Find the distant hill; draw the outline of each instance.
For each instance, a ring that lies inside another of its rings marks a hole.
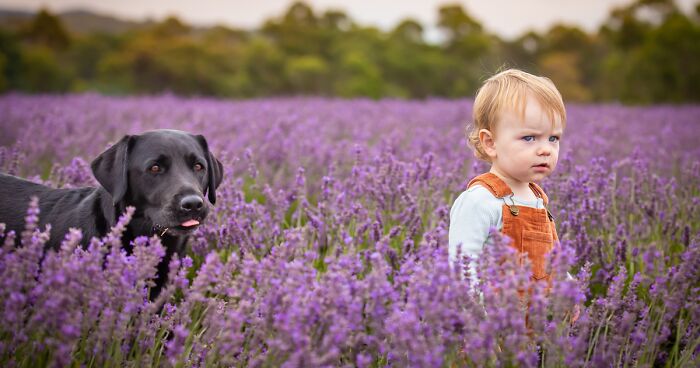
[[[78,9],[62,12],[57,14],[63,24],[69,32],[80,34],[93,33],[97,32],[100,33],[117,34],[132,30],[145,28],[153,24],[153,20],[139,21],[123,20],[113,16],[100,14],[88,10]],[[0,27],[15,30],[30,21],[34,16],[35,12],[23,11],[4,9],[0,9]]]
[[[25,11],[10,10],[4,9],[0,9],[0,27],[7,29],[15,30],[20,27],[32,18],[34,13]]]
[[[153,25],[154,21],[138,21],[124,20],[111,16],[98,14],[85,10],[72,10],[58,14],[60,19],[71,32],[78,33],[89,33],[100,32],[113,34],[122,33],[131,30],[144,28]]]

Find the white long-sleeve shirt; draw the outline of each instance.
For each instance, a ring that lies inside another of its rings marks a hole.
[[[502,199],[495,197],[488,189],[481,185],[475,184],[460,194],[453,204],[450,213],[449,240],[449,247],[448,252],[450,264],[454,265],[457,261],[457,254],[460,247],[462,256],[469,255],[475,259],[480,256],[487,241],[490,228],[495,228],[501,232],[503,226],[502,207],[504,203]],[[512,196],[515,205],[531,207],[539,209],[545,208],[542,198],[537,198],[533,201],[525,200]],[[472,286],[476,286],[477,279],[476,274],[476,261],[472,260],[468,266],[472,282]],[[573,278],[568,273],[568,277]]]
[[[487,189],[479,184],[475,184],[457,197],[450,211],[449,258],[451,265],[457,262],[457,250],[461,249],[462,256],[468,255],[475,259],[480,256],[488,239],[490,229],[494,228],[501,232],[503,228],[503,199],[497,198]],[[524,206],[536,208],[544,208],[544,203],[540,197],[533,201],[523,200],[513,195],[513,201],[516,206]],[[472,286],[476,286],[476,263],[474,260],[468,265],[472,281]]]

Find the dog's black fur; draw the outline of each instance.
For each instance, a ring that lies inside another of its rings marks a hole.
[[[24,230],[26,213],[31,196],[38,196],[40,225],[51,224],[51,236],[46,248],[57,249],[70,227],[82,229],[83,245],[87,245],[92,237],[103,237],[116,222],[127,206],[135,206],[135,212],[122,238],[123,246],[129,253],[132,249],[131,241],[140,236],[160,235],[167,253],[158,266],[156,285],[151,291],[152,299],[156,296],[166,281],[169,262],[175,252],[182,256],[188,236],[196,226],[186,228],[180,225],[191,219],[201,222],[207,217],[209,209],[203,196],[207,195],[212,205],[216,202],[216,191],[222,180],[223,166],[210,152],[205,137],[174,130],[155,130],[139,135],[127,135],[96,158],[91,165],[94,176],[102,186],[74,189],[55,189],[12,176],[0,173],[0,223],[6,223],[7,231],[14,230],[18,235]]]

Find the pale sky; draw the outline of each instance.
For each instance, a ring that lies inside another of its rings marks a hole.
[[[407,16],[418,20],[430,33],[434,31],[437,18],[437,10],[440,5],[450,3],[461,3],[467,11],[484,25],[486,29],[506,38],[516,37],[528,30],[544,31],[554,23],[561,22],[577,25],[588,31],[594,31],[606,18],[611,7],[622,4],[629,4],[630,0],[403,0],[306,0],[317,14],[330,9],[344,10],[354,21],[363,25],[374,25],[385,30],[392,28]],[[36,11],[42,5],[55,12],[79,8],[110,14],[126,19],[141,20],[146,18],[161,19],[169,15],[175,15],[187,23],[197,25],[222,24],[245,29],[253,29],[259,27],[265,19],[283,14],[293,0],[115,0],[0,0],[0,8],[5,8]],[[699,0],[675,0],[682,10],[690,11]]]

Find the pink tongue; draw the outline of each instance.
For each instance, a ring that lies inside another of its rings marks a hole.
[[[199,222],[195,220],[191,219],[193,220],[184,221],[186,222],[181,223],[181,226],[185,227],[189,227],[199,225]]]

